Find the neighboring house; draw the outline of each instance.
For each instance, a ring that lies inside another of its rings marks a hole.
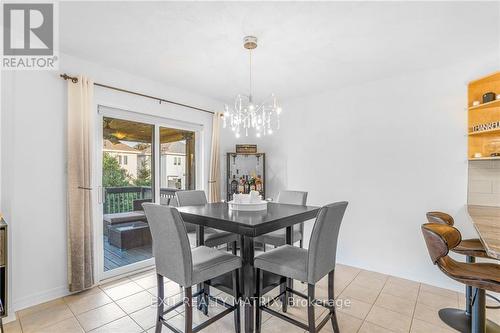
[[[185,141],[179,141],[175,142],[161,144],[161,159],[160,163],[161,187],[167,187],[172,188],[185,189],[186,163],[186,145]]]
[[[161,144],[160,175],[160,188],[170,188],[185,189],[186,163],[186,141],[174,141],[176,142],[164,143]],[[149,147],[138,156],[138,160],[139,166],[144,159],[149,166],[151,150]]]
[[[126,170],[127,174],[134,178],[138,177],[137,176],[137,171],[140,164],[138,164],[138,157],[141,153],[141,151],[122,143],[113,143],[109,140],[104,140],[103,152],[107,153],[111,156],[115,157],[120,165],[122,169]]]

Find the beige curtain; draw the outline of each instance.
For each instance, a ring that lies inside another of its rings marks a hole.
[[[221,198],[220,197],[220,125],[221,113],[216,112],[213,116],[212,144],[211,147],[210,173],[209,184],[209,202],[219,202]]]
[[[68,189],[67,211],[68,253],[68,275],[69,291],[74,292],[89,288],[94,285],[93,252],[93,232],[91,198],[91,143],[90,122],[93,103],[93,92],[94,86],[92,81],[85,77],[79,75],[77,84],[68,79],[68,139],[67,152],[68,156],[67,171],[68,179],[67,183]]]

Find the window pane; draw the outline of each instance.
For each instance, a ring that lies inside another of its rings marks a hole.
[[[188,190],[195,189],[195,133],[193,132],[170,128],[160,127],[160,195],[162,204],[168,204],[170,199],[174,196],[176,191],[181,190]]]

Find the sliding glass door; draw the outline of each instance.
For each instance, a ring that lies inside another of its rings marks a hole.
[[[152,258],[151,237],[146,219],[141,204],[145,202],[151,202],[153,198],[153,193],[154,176],[152,158],[154,135],[154,125],[113,118],[103,117],[102,173],[103,203],[103,260],[105,272]]]
[[[196,132],[171,126],[166,126],[167,122],[160,119],[144,117],[140,115],[135,116],[128,113],[120,119],[120,113],[112,112],[103,114],[101,120],[100,153],[101,189],[98,200],[100,214],[97,223],[103,223],[96,230],[102,230],[99,236],[102,241],[99,254],[101,265],[101,279],[107,278],[152,265],[152,241],[148,222],[142,207],[144,202],[156,202],[166,205],[171,204],[176,192],[196,188]]]

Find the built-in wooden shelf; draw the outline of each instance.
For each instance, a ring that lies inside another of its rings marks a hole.
[[[500,99],[498,99],[496,100],[478,105],[469,107],[469,109],[470,111],[475,110],[493,108],[500,107]]]
[[[500,128],[475,132],[468,132],[468,158],[470,161],[477,160],[487,160],[500,159],[500,157],[487,157],[494,153],[500,153]],[[490,102],[475,106],[468,107],[468,130],[480,124],[489,124],[500,121],[500,100]],[[500,71],[494,73],[473,81],[468,84],[468,105],[472,105],[473,101],[481,101],[484,94],[488,92],[492,92],[496,94],[500,94]],[[472,158],[477,152],[486,157],[480,158]]]
[[[500,160],[500,156],[496,156],[498,157],[487,157],[473,158],[469,158],[469,161],[474,161],[479,160],[477,161],[486,160]]]
[[[469,131],[468,135],[478,135],[491,133],[500,132],[500,128],[496,128],[494,129],[480,131],[470,132]]]

